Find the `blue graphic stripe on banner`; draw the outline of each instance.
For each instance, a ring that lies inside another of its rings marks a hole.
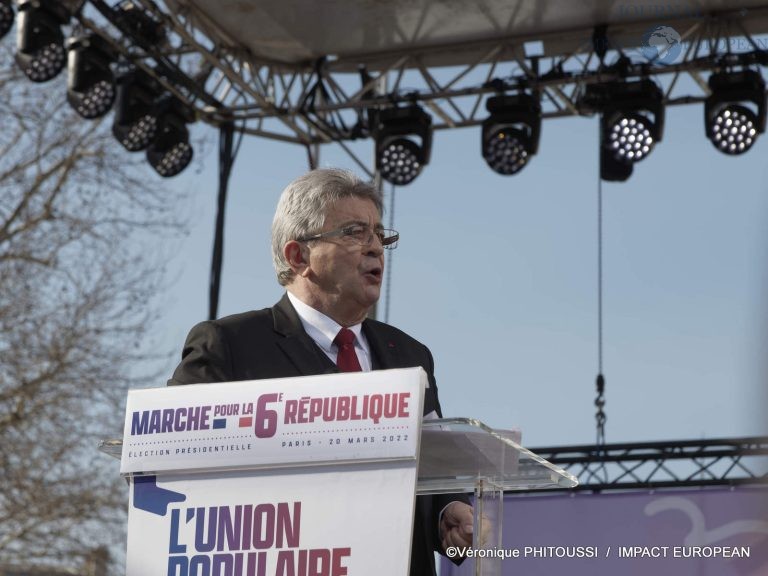
[[[167,512],[167,508],[169,504],[177,502],[182,502],[186,500],[186,495],[181,493],[161,488],[156,485],[156,476],[137,476],[133,478],[134,486],[134,496],[133,503],[134,507],[161,516],[165,516]]]
[[[221,418],[223,419],[214,419],[213,422],[213,429],[217,429],[226,428],[226,419]]]

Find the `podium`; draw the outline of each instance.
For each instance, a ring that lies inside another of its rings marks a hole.
[[[475,494],[475,529],[472,550],[501,547],[503,491],[576,486],[576,478],[519,446],[510,435],[468,418],[421,420],[425,374],[420,368],[356,373],[143,390],[129,393],[124,440],[102,441],[101,450],[122,458],[121,473],[128,478],[131,489],[128,538],[128,576],[259,576],[291,574],[296,576],[407,575],[416,495],[471,492]],[[501,558],[475,555],[477,575],[501,574]]]
[[[474,493],[474,526],[481,528],[474,533],[473,550],[493,551],[502,549],[502,527],[504,491],[573,488],[579,483],[574,476],[522,447],[510,431],[494,430],[477,420],[469,418],[451,418],[423,421],[421,432],[421,452],[418,473],[417,494]],[[475,556],[475,575],[480,576],[501,576],[501,558],[491,554]]]

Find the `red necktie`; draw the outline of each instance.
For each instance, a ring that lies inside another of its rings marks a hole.
[[[340,372],[351,372],[362,371],[354,346],[355,334],[347,328],[342,327],[334,340],[338,348],[337,361],[337,366]]]

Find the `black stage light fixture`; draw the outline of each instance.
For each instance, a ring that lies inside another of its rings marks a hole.
[[[491,115],[483,122],[481,139],[483,157],[489,166],[496,172],[503,175],[516,174],[526,165],[532,155],[537,154],[541,125],[541,108],[538,98],[522,93],[515,95],[494,96],[488,99],[485,106]]]
[[[166,31],[164,25],[153,18],[137,3],[132,0],[122,0],[115,7],[113,16],[117,22],[120,29],[134,40],[136,44],[144,48],[152,46],[159,46],[166,43]]]
[[[58,75],[64,67],[66,58],[63,33],[60,27],[69,20],[70,15],[64,6],[56,0],[20,0],[18,4],[17,41],[16,62],[27,77],[34,82],[46,82]]]
[[[157,102],[162,93],[160,86],[150,75],[139,69],[122,72],[117,78],[116,103],[112,131],[114,136],[128,151],[133,152],[144,150],[151,144],[157,132],[158,118]]]
[[[766,107],[765,84],[760,73],[752,70],[744,70],[739,72],[725,72],[715,73],[710,76],[708,83],[711,93],[705,102],[705,129],[706,135],[718,150],[729,155],[738,155],[747,152],[753,145],[758,135],[765,131],[766,119]]]
[[[164,98],[158,107],[162,110],[158,118],[158,124],[157,133],[154,140],[147,149],[147,159],[151,166],[163,177],[172,177],[184,170],[192,160],[193,149],[189,142],[189,131],[185,125],[193,120],[193,114],[175,98],[169,96]]]
[[[12,28],[15,20],[15,14],[12,0],[0,0],[0,38],[4,37]]]
[[[113,52],[105,41],[101,37],[89,34],[70,39],[67,43],[68,55],[68,73],[67,100],[79,115],[86,119],[94,119],[103,116],[111,109],[116,97],[116,87],[115,78],[110,66],[114,58]]]
[[[658,142],[662,140],[665,115],[662,91],[655,82],[647,79],[630,82],[614,82],[588,85],[580,104],[581,109],[601,112],[601,140],[600,144],[601,178],[610,181],[625,181],[632,173],[634,164],[646,158]]]
[[[429,163],[432,137],[431,118],[420,106],[413,105],[406,107],[381,110],[372,115],[375,119],[373,132],[376,144],[376,166],[384,180],[398,186],[407,185],[419,175],[423,167]]]
[[[662,137],[664,116],[663,95],[657,84],[647,79],[635,82],[618,84],[610,92],[610,102],[608,107],[603,109],[603,130],[602,134],[603,144],[618,162],[633,163],[643,160]]]

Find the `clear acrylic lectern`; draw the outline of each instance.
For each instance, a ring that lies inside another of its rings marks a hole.
[[[495,431],[477,420],[466,418],[423,420],[422,427],[417,490],[417,494],[436,494],[474,492],[475,498],[475,527],[473,549],[502,548],[503,491],[574,487],[579,483],[574,476],[548,462],[516,443],[507,431]],[[501,576],[501,559],[491,556],[475,556],[475,574],[479,576]]]

